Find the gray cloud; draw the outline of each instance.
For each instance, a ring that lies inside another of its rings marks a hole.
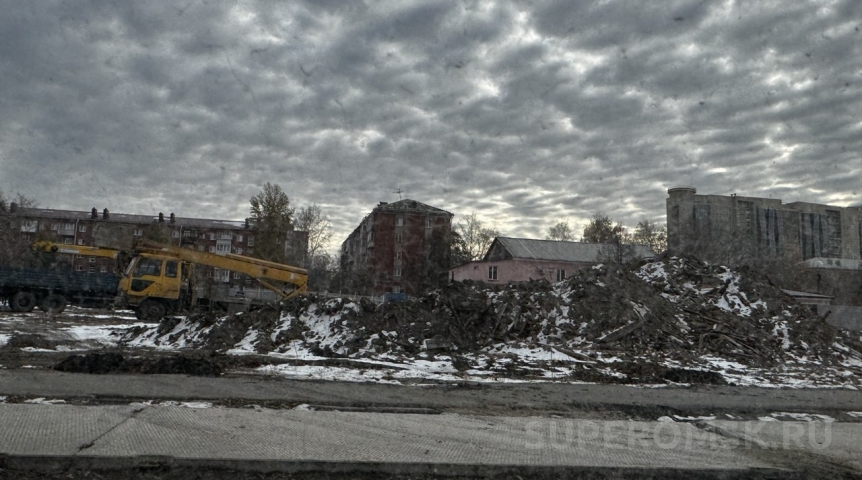
[[[568,219],[576,228],[600,210],[631,226],[645,218],[662,221],[667,186],[693,184],[702,192],[770,196],[790,201],[861,203],[862,145],[862,8],[856,1],[780,2],[702,1],[533,4],[514,0],[496,1],[364,3],[360,2],[193,2],[187,3],[5,2],[0,27],[0,190],[28,194],[44,206],[77,209],[102,208],[133,213],[171,211],[190,216],[244,218],[250,198],[268,181],[280,184],[297,206],[317,202],[333,217],[337,243],[380,201],[391,201],[401,194],[463,215],[474,211],[508,235],[542,237],[555,220]]]

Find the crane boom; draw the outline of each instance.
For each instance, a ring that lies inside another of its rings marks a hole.
[[[265,287],[278,293],[283,297],[307,293],[307,270],[292,266],[234,254],[218,254],[193,250],[180,247],[142,242],[136,248],[136,253],[142,253],[174,257],[189,263],[214,267],[244,274],[259,281]],[[288,295],[270,283],[270,280],[292,284],[296,289]]]
[[[59,244],[47,241],[39,241],[32,244],[32,250],[51,252],[55,253],[74,254],[86,256],[91,256],[117,259],[119,252],[118,250],[87,246]]]

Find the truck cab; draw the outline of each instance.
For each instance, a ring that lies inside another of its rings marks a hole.
[[[143,253],[132,259],[119,282],[118,290],[121,298],[118,303],[127,305],[135,310],[139,319],[157,319],[176,310],[179,306],[182,293],[187,290],[190,266],[186,264],[176,257]]]

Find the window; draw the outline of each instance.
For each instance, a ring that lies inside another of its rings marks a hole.
[[[566,272],[565,269],[557,269],[556,272],[556,281],[559,282],[565,280],[566,276]]]
[[[373,231],[369,231],[368,234],[367,238],[368,242],[372,242],[373,240]]]
[[[172,237],[175,238],[179,238],[180,236],[179,231],[175,230],[172,233]]]
[[[402,253],[401,251],[397,251],[396,253],[395,251],[395,258],[397,259],[401,259],[402,257]]]
[[[231,243],[228,241],[219,240],[215,248],[216,253],[230,253],[231,249]]]
[[[210,246],[209,248],[209,252],[211,253],[215,253],[215,248],[217,247],[213,246]]]
[[[209,239],[211,240],[215,240],[215,233],[210,233],[209,235]]]
[[[240,273],[236,273],[236,271],[233,275],[233,278],[236,279],[240,279],[241,275]]]
[[[426,218],[425,223],[425,228],[432,228],[433,226],[433,220],[430,218]]]
[[[402,235],[400,234],[396,234],[395,237],[395,242],[397,243],[401,243],[402,241]]]
[[[243,251],[244,250],[240,247],[236,248],[236,253],[240,255],[242,255]]]
[[[232,238],[232,233],[230,232],[219,232],[218,239],[221,240],[231,240]]]
[[[76,271],[81,272],[84,270],[84,269],[83,265],[77,265],[76,267]]]
[[[247,245],[250,247],[254,246],[254,236],[249,236],[248,239]]]
[[[395,293],[401,293],[401,287],[399,286],[393,286],[392,288],[392,292]]]
[[[73,238],[69,237],[65,237],[64,240],[64,244],[69,245],[73,244]]]
[[[94,263],[96,262],[96,258],[94,257],[89,257],[88,261],[90,262],[88,263]]]
[[[103,265],[100,268],[100,272],[103,273],[107,273],[108,269],[107,266]]]
[[[147,275],[159,276],[161,272],[162,261],[159,259],[142,257],[138,262],[133,273],[133,277],[138,278]]]
[[[84,240],[82,239],[78,239],[77,244],[80,245],[84,245]]]
[[[497,280],[497,266],[489,266],[488,275],[488,279],[491,280]]]
[[[21,226],[20,228],[22,232],[35,233],[38,229],[38,224],[36,221],[26,220],[21,222]]]
[[[397,217],[396,220],[396,226],[400,227],[404,225],[404,221],[403,217]]]
[[[253,248],[249,248],[247,254],[249,255],[253,255],[254,251],[254,249]]]
[[[199,251],[204,251],[204,246],[202,245],[198,245],[198,247],[197,247]]]
[[[166,261],[165,276],[171,278],[176,278],[178,270],[178,261]]]
[[[95,273],[95,265],[90,265],[88,268],[88,273]]]
[[[394,275],[396,277],[400,277],[401,275],[401,269],[402,268],[399,267],[395,268]]]
[[[80,225],[78,229],[79,232],[84,233],[88,230],[87,229],[86,225]]]
[[[243,236],[244,235],[241,234],[237,235],[237,240],[238,242],[242,242],[243,240]]]
[[[143,235],[143,230],[141,229],[135,229],[133,233],[134,236],[139,237]]]

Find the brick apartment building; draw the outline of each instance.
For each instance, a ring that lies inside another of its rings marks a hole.
[[[12,203],[2,214],[19,216],[21,233],[25,241],[48,240],[69,245],[96,246],[123,249],[130,249],[136,241],[145,237],[158,239],[169,244],[218,254],[231,253],[250,256],[254,254],[255,242],[255,232],[248,219],[239,221],[178,217],[174,213],[151,215],[123,214],[111,213],[107,208],[99,212],[95,207],[89,211],[80,211],[34,208],[19,208]],[[81,255],[70,255],[72,268],[81,272],[117,273],[118,266],[115,260]],[[292,231],[286,232],[285,249],[290,264],[303,265],[308,241],[307,232]],[[214,281],[234,284],[251,283],[250,279],[224,270],[201,268],[203,272]]]
[[[428,261],[434,248],[447,248],[453,214],[408,198],[394,203],[380,202],[362,221],[341,245],[341,266],[345,281],[344,288],[358,293],[379,294],[389,292],[415,294],[421,290],[424,275],[428,274]],[[445,275],[447,270],[445,265],[440,272],[433,273]]]

